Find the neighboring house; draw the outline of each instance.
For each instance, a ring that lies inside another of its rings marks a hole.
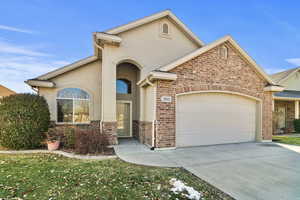
[[[272,78],[276,84],[284,86],[284,91],[280,92],[274,94],[274,104],[273,125],[273,130],[274,134],[289,133],[293,132],[294,128],[293,123],[294,119],[299,119],[299,112],[300,90],[300,67],[288,70],[271,75],[271,79]]]
[[[97,32],[93,34],[94,48],[94,55],[25,82],[38,90],[39,94],[47,99],[51,113],[51,120],[58,125],[63,124],[83,125],[89,127],[99,127],[104,135],[109,136],[111,144],[117,144],[119,137],[136,137],[141,142],[153,148],[162,148],[242,142],[272,140],[272,104],[273,92],[283,91],[273,81],[229,35],[206,45],[171,12],[167,10],[103,32]]]
[[[14,91],[7,88],[0,84],[0,98],[14,94],[16,94],[16,92],[14,92]]]

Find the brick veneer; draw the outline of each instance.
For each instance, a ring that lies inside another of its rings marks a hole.
[[[259,74],[255,70],[228,42],[224,44],[228,49],[228,55],[227,59],[220,58],[219,53],[219,49],[221,45],[197,57],[186,62],[171,70],[171,72],[176,73],[178,77],[176,81],[157,80],[157,101],[156,99],[157,109],[156,118],[158,122],[157,126],[156,141],[156,147],[175,147],[176,115],[175,104],[176,94],[184,93],[194,91],[199,91],[216,90],[237,92],[254,97],[262,100],[262,139],[266,140],[270,140],[272,136],[272,92],[264,92],[264,88],[267,84],[264,78]],[[170,103],[165,103],[161,102],[161,96],[172,96],[173,101]]]

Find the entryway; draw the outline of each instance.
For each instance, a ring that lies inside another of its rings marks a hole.
[[[127,60],[123,61],[117,65],[116,76],[116,110],[117,130],[117,134],[119,138],[129,137],[133,137],[138,138],[138,133],[136,128],[134,128],[134,121],[139,121],[139,98],[140,90],[137,84],[140,78],[140,69],[134,64],[132,64],[132,61]]]

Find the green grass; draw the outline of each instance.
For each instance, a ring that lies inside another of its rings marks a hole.
[[[6,155],[0,154],[0,198],[11,199],[15,198],[28,199],[50,199],[54,200],[59,199],[128,199],[132,200],[137,199],[150,199],[157,200],[182,198],[171,193],[170,190],[169,179],[174,178],[182,180],[189,186],[193,187],[204,194],[205,199],[233,199],[205,182],[179,168],[163,168],[139,166],[123,162],[117,159],[98,161],[92,161],[71,159],[56,155],[48,154]]]
[[[277,142],[287,144],[296,145],[300,146],[300,137],[296,137],[284,136],[273,136],[272,140],[275,142]]]

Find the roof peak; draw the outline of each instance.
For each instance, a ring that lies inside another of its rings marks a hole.
[[[171,10],[167,9],[142,18],[137,19],[130,22],[126,24],[115,27],[111,29],[106,30],[105,33],[112,34],[116,35],[117,34],[133,29],[140,26],[154,21],[165,17],[169,17],[186,35],[188,37],[193,41],[200,47],[204,46],[204,42],[202,41],[178,18],[177,17]]]

